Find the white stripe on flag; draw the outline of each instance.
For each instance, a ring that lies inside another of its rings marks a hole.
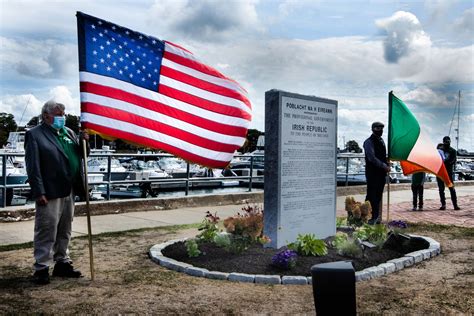
[[[226,162],[231,160],[233,156],[233,153],[228,153],[215,151],[197,146],[193,144],[177,138],[148,129],[143,127],[119,120],[112,119],[97,115],[83,112],[81,115],[81,121],[95,124],[127,132],[156,141],[168,144],[171,146],[178,148],[190,153],[209,159]]]
[[[171,126],[207,139],[226,144],[232,144],[237,146],[241,146],[245,142],[245,138],[225,135],[211,131],[174,118],[133,104],[115,99],[84,92],[81,92],[81,102],[89,102],[124,111]]]
[[[186,74],[201,80],[233,90],[247,97],[247,92],[242,88],[234,81],[221,78],[206,74],[196,70],[177,63],[163,57],[162,61],[162,65]]]
[[[122,90],[126,92],[158,102],[173,108],[178,109],[203,118],[224,124],[234,126],[248,128],[250,122],[244,119],[232,116],[229,116],[200,108],[189,104],[152,91],[147,89],[142,88],[120,80],[87,72],[80,72],[80,82],[89,82]]]
[[[224,96],[207,91],[187,84],[173,79],[162,75],[160,77],[160,85],[164,85],[181,91],[204,99],[221,104],[226,105],[237,108],[246,112],[251,116],[251,111],[246,104],[241,101],[240,100]]]
[[[424,131],[424,130],[420,125],[420,134],[407,159],[409,161],[417,164],[437,174],[443,164],[441,157],[438,152],[434,145],[431,141],[429,137]]]

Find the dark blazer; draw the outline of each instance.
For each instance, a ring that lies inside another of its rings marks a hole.
[[[83,178],[83,173],[81,172],[81,177],[73,177],[69,165],[69,160],[57,138],[56,131],[51,127],[44,123],[26,132],[25,139],[25,159],[28,178],[31,189],[31,197],[36,200],[39,196],[44,195],[49,199],[60,198],[68,196],[74,188],[74,194],[83,197],[85,193]],[[66,127],[67,133],[69,137],[77,146],[77,153],[81,158],[83,157],[82,148],[76,135],[72,130]],[[81,170],[82,172],[82,161],[81,163]]]

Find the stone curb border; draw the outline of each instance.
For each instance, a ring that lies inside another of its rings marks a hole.
[[[312,278],[303,276],[258,275],[253,275],[233,272],[229,273],[214,271],[210,271],[206,269],[195,267],[189,264],[177,261],[173,259],[163,256],[161,251],[168,246],[174,243],[187,240],[187,238],[170,241],[152,246],[149,251],[149,255],[152,260],[162,266],[175,271],[182,272],[192,276],[213,279],[252,283],[267,284],[300,285],[312,284]],[[390,260],[385,263],[359,271],[355,272],[356,282],[365,281],[395,272],[411,266],[422,261],[427,260],[440,254],[441,250],[441,244],[432,238],[416,235],[409,236],[422,238],[429,242],[429,248],[409,253],[400,258]]]

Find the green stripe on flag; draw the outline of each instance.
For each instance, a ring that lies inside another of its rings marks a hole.
[[[390,138],[389,142],[390,146],[390,159],[395,160],[406,160],[408,157],[418,138],[420,133],[420,127],[418,122],[411,112],[403,102],[392,94],[391,93],[392,98],[391,102],[390,113],[391,120],[389,123],[390,133],[389,131]]]

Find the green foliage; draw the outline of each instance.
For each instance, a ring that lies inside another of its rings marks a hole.
[[[336,227],[348,226],[346,225],[348,225],[347,220],[347,218],[339,217],[337,217],[336,220]]]
[[[1,114],[0,112],[0,148],[4,146],[7,142],[8,136],[10,132],[15,131],[16,131],[17,127],[17,125],[12,114],[10,114],[2,112]]]
[[[362,149],[360,148],[358,143],[354,140],[349,140],[346,144],[345,148],[348,152],[361,153],[362,153]]]
[[[80,123],[80,118],[81,117],[70,114],[66,114],[65,116],[66,118],[65,125],[74,131],[76,134],[79,133]]]
[[[219,232],[218,224],[219,218],[216,214],[216,212],[214,215],[207,211],[206,214],[205,218],[198,229],[202,232],[197,236],[198,240],[204,242],[213,242],[215,237]]]
[[[230,247],[232,241],[231,240],[231,235],[226,233],[215,234],[213,241],[218,247],[221,247],[227,249]]]
[[[38,116],[34,116],[30,119],[26,125],[28,127],[34,127],[38,125],[39,125],[40,122],[39,115]]]
[[[337,232],[332,243],[333,246],[338,249],[339,246],[343,243],[348,240],[348,236],[346,233],[342,232]]]
[[[380,247],[387,238],[388,231],[386,226],[382,224],[370,225],[365,224],[361,227],[357,228],[353,235],[355,238],[359,238],[361,240],[366,240]]]
[[[288,244],[288,248],[295,251],[299,254],[305,256],[323,256],[327,254],[327,246],[323,240],[316,239],[314,234],[309,234],[301,235],[303,234],[298,234],[297,240],[293,243]]]
[[[255,151],[257,147],[257,143],[259,136],[263,134],[262,132],[261,132],[256,129],[248,129],[247,134],[246,140],[244,144],[239,150],[242,153],[250,152]]]
[[[201,252],[198,247],[198,245],[195,239],[189,239],[185,242],[186,250],[187,248],[187,253],[189,257],[198,257],[201,253]]]
[[[337,249],[339,254],[346,256],[357,258],[362,257],[363,253],[362,249],[359,244],[356,243],[354,239],[349,238],[349,239],[344,240],[340,243],[338,245],[336,248]]]

